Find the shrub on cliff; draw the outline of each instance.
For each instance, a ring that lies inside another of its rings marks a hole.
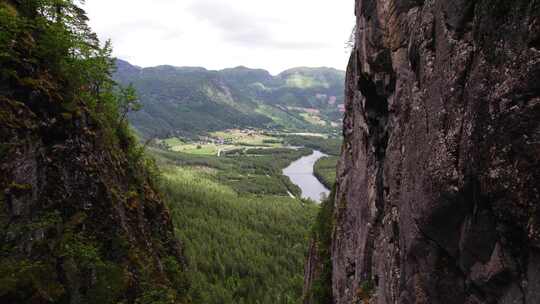
[[[0,303],[185,303],[188,288],[181,249],[174,236],[170,217],[154,186],[152,161],[144,156],[124,117],[127,110],[137,108],[132,90],[117,87],[111,77],[114,60],[111,56],[111,43],[102,45],[88,27],[85,12],[72,0],[0,0],[0,241]]]

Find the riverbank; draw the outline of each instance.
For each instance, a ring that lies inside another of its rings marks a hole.
[[[289,149],[281,148],[265,149],[249,148],[238,153],[222,152],[220,157],[213,155],[200,155],[156,149],[152,150],[162,168],[177,166],[207,173],[215,181],[226,186],[230,187],[240,194],[273,195],[289,197],[289,191],[296,197],[300,197],[300,188],[291,182],[289,178],[282,175],[282,169],[286,168],[292,162],[312,153],[311,149],[302,148],[298,149]]]
[[[327,156],[327,155],[317,150],[315,150],[311,155],[305,156],[291,163],[288,167],[283,170],[283,175],[287,176],[291,181],[301,189],[303,198],[310,199],[320,204],[323,196],[327,196],[330,192],[329,188],[320,182],[314,173],[314,168],[315,164],[318,160]]]
[[[327,156],[322,158],[321,158],[315,163],[314,168],[314,175],[325,187],[329,189],[333,189],[336,181],[336,173],[337,163],[339,158],[336,156]]]

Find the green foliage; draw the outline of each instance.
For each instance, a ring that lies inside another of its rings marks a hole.
[[[95,268],[96,281],[93,287],[88,292],[87,297],[89,303],[117,303],[117,300],[125,293],[128,286],[128,277],[125,270],[118,264],[110,262],[99,262],[101,263],[96,263]]]
[[[320,264],[319,275],[314,281],[308,296],[312,299],[312,303],[317,304],[329,304],[333,303],[332,292],[332,264],[331,257],[332,235],[335,223],[334,214],[334,208],[335,186],[332,192],[328,198],[322,202],[321,206],[313,227],[312,234],[312,239],[317,243],[318,253]]]
[[[35,300],[39,299],[50,302],[61,302],[67,297],[65,288],[57,274],[57,267],[61,267],[65,271],[66,279],[72,283],[77,282],[87,273],[93,273],[93,279],[84,297],[91,303],[115,303],[127,289],[127,276],[122,266],[116,263],[104,260],[99,242],[95,241],[81,233],[75,233],[70,227],[84,220],[84,216],[76,215],[71,221],[67,223],[59,241],[47,240],[33,242],[32,252],[44,255],[50,251],[54,252],[54,258],[34,260],[26,258],[14,257],[12,248],[3,248],[0,258],[0,298],[4,300],[8,299],[24,302],[31,298]],[[39,217],[39,221],[17,226],[10,226],[11,233],[27,235],[35,235],[36,231],[50,231],[62,225],[60,216],[56,211]]]
[[[274,105],[262,104],[257,108],[257,112],[268,117],[272,119],[272,123],[267,127],[270,129],[282,129],[292,131],[303,131],[324,132],[328,131],[327,129],[312,125],[303,118],[300,114],[293,111],[290,111],[283,107],[276,106]]]
[[[165,286],[157,287],[153,286],[150,288],[146,288],[142,296],[136,300],[135,304],[176,304],[177,297],[175,291]]]
[[[212,175],[212,179],[222,184],[230,187],[240,194],[246,193],[260,195],[275,195],[288,196],[288,192],[300,197],[300,189],[295,185],[286,177],[282,175],[282,169],[289,165],[293,161],[312,152],[308,149],[247,149],[245,153],[226,155],[222,157],[207,155],[197,155],[182,153],[170,152],[157,149],[151,150],[160,163],[162,167],[182,165],[181,166],[212,168],[217,171]]]
[[[308,228],[318,207],[284,196],[260,195],[248,194],[254,189],[233,188],[221,179],[219,171],[228,170],[242,162],[249,162],[262,156],[244,156],[240,159],[232,158],[221,158],[176,154],[165,156],[168,152],[162,151],[159,158],[161,165],[170,168],[165,170],[162,188],[169,202],[178,236],[185,241],[186,254],[190,262],[190,275],[192,283],[191,297],[194,303],[297,303],[300,297],[303,281],[303,265],[307,247]],[[266,163],[261,163],[259,168],[252,162],[253,167],[238,170],[267,170]],[[259,192],[266,187],[261,183]],[[208,166],[212,166],[213,170],[207,170]],[[184,164],[182,168],[175,165]],[[201,169],[202,161],[205,166]]]
[[[86,297],[90,303],[115,303],[125,292],[128,286],[128,278],[125,270],[119,264],[109,261],[104,260],[102,251],[99,242],[88,237],[80,233],[75,233],[68,229],[64,233],[59,246],[57,256],[61,258],[65,261],[63,266],[68,272],[68,277],[79,277],[85,273],[94,273],[95,279],[91,288],[87,291]],[[77,222],[84,219],[73,219]]]
[[[70,231],[66,231],[63,235],[63,238],[59,247],[60,252],[59,252],[58,256],[64,258],[70,258],[74,259],[79,266],[84,268],[93,267],[97,262],[101,263],[101,259],[99,250],[96,242],[88,239],[84,236],[82,234],[74,233]]]
[[[188,275],[184,270],[175,257],[169,256],[162,260],[163,262],[165,271],[168,277],[171,281],[173,288],[177,291],[181,291],[187,293],[190,287],[189,284],[190,280],[189,280]]]
[[[58,279],[53,264],[42,261],[34,261],[27,259],[4,258],[0,260],[0,298],[18,300],[25,303],[31,300],[53,302],[58,300],[64,295],[65,291],[62,285],[58,283]]]
[[[332,189],[336,181],[336,171],[337,163],[339,158],[335,156],[331,156],[329,157],[324,157],[320,159],[315,163],[314,168],[314,174],[321,183],[325,185],[328,189]]]
[[[141,110],[142,104],[138,100],[137,94],[135,89],[131,83],[126,87],[120,87],[120,91],[118,101],[118,105],[120,109],[121,117],[121,122],[125,122],[124,121],[126,117],[129,112],[135,112]]]
[[[364,280],[359,286],[357,290],[357,296],[361,304],[368,304],[372,297],[374,292],[375,286],[374,282],[371,280]]]
[[[81,115],[81,104],[91,110],[90,114],[106,128],[115,129],[126,112],[140,108],[133,87],[122,88],[112,80],[112,73],[115,67],[115,61],[112,57],[112,46],[109,40],[102,46],[96,36],[87,25],[87,18],[84,11],[78,7],[76,1],[68,0],[30,0],[17,4],[4,0],[0,4],[0,81],[11,85],[9,90],[1,90],[2,95],[21,100],[32,107],[39,106],[28,101],[39,99],[41,103],[47,102],[51,103],[48,110],[55,114],[60,114],[63,119],[68,121]],[[31,91],[34,97],[26,96]]]

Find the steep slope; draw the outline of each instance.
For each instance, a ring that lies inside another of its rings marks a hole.
[[[306,279],[306,303],[456,303],[540,303],[540,212],[539,205],[540,163],[540,4],[536,1],[438,1],[356,0],[357,26],[356,45],[351,57],[346,80],[346,115],[344,123],[345,142],[338,171],[337,192],[334,198],[334,215],[328,226],[333,230],[329,257],[320,250],[312,250],[306,273],[315,275],[331,268],[331,276]],[[309,296],[325,294],[321,282],[327,293],[330,288],[331,299]],[[315,262],[322,257],[331,262],[331,266]],[[314,244],[325,245],[319,239]]]
[[[130,119],[134,127],[146,137],[180,135],[201,134],[205,132],[238,127],[261,127],[272,121],[268,118],[255,112],[257,105],[243,94],[230,87],[216,72],[206,70],[202,68],[180,68],[168,66],[140,69],[120,60],[120,65],[114,77],[124,84],[132,83],[138,91],[143,107],[141,111],[132,115]]]
[[[121,120],[107,73],[109,49],[101,49],[86,26],[84,13],[70,1],[0,1],[0,158],[0,303],[185,303],[188,285],[183,270],[185,264],[180,245],[174,235],[170,216],[154,187],[152,168],[128,130],[127,124]],[[100,87],[98,94],[94,94],[94,87]]]
[[[133,83],[139,93],[144,106],[141,112],[131,114],[130,119],[136,129],[145,137],[164,137],[174,135],[190,136],[203,134],[209,131],[249,127],[320,131],[334,129],[341,116],[340,107],[343,103],[343,92],[344,72],[326,68],[299,68],[287,71],[275,77],[267,71],[240,67],[216,71],[210,71],[203,68],[162,66],[150,68],[140,68],[118,59],[115,79],[124,84]],[[312,120],[312,115],[318,116]]]

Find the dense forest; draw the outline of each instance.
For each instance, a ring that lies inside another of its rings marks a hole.
[[[262,151],[256,150],[240,155],[231,155],[222,157],[193,155],[153,149],[153,153],[163,171],[162,190],[165,194],[175,223],[176,233],[185,243],[192,286],[189,294],[195,303],[298,303],[301,297],[303,280],[303,268],[311,227],[318,209],[314,203],[290,198],[288,192],[298,195],[300,190],[281,175],[281,170],[292,160],[311,153],[311,150],[271,149]]]

